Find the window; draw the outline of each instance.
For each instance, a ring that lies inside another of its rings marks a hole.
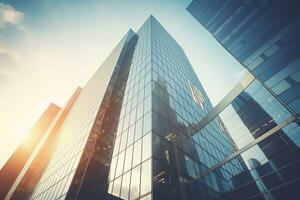
[[[265,56],[270,57],[271,56],[281,48],[276,44],[274,44],[264,52]]]
[[[114,157],[112,160],[110,168],[109,180],[113,180],[114,178],[115,171],[116,165],[117,157]]]
[[[149,159],[149,160],[143,163],[142,165],[141,182],[141,195],[149,193],[151,190],[152,174],[151,159]]]
[[[133,146],[132,144],[131,146],[126,149],[126,154],[124,166],[124,172],[125,172],[131,169],[132,160]]]
[[[133,143],[134,139],[135,125],[131,125],[133,126],[129,127],[128,132],[127,146],[131,145]]]
[[[123,152],[119,154],[118,159],[116,171],[115,177],[117,177],[121,175],[123,170],[124,159],[125,155],[125,151],[123,151]]]
[[[121,178],[123,177],[120,177],[114,181],[113,192],[112,194],[115,196],[119,197],[120,190],[121,186]]]
[[[144,135],[150,131],[152,130],[152,125],[151,112],[149,112],[144,116],[143,127],[143,133]]]
[[[143,161],[151,157],[152,153],[152,150],[151,145],[152,147],[151,133],[147,134],[147,135],[143,137],[143,143],[142,158]]]
[[[133,167],[137,165],[141,162],[141,140],[139,140],[134,144],[134,148],[133,161]]]
[[[126,146],[127,136],[128,131],[126,130],[122,135],[120,145],[120,151],[119,149],[120,152],[124,150]]]
[[[113,157],[114,156],[118,153],[120,144],[120,140],[121,136],[118,136],[115,141],[114,149],[113,153]]]
[[[138,119],[143,116],[143,103],[140,103],[137,108],[137,117],[136,118]]]
[[[295,82],[300,82],[300,70],[294,73],[294,74],[290,76]]]
[[[140,187],[140,169],[141,167],[139,166],[137,167],[132,170],[131,179],[130,195],[130,199],[134,199],[138,197],[139,197]]]
[[[130,188],[130,175],[131,175],[129,171],[128,173],[126,173],[123,177],[122,183],[122,187],[120,197],[123,199],[128,199]]]
[[[142,118],[136,122],[136,128],[135,131],[136,129],[135,133],[136,131],[135,137],[135,141],[141,138],[143,133],[143,118]]]
[[[148,96],[144,101],[144,114],[151,110],[151,96]]]
[[[248,65],[248,68],[251,70],[253,70],[264,61],[264,59],[260,57],[257,57],[253,62]]]
[[[292,86],[287,82],[288,81],[283,80],[282,81],[272,88],[275,93],[279,95],[280,94],[285,91]]]
[[[134,108],[131,112],[130,117],[130,127],[136,120],[136,110],[138,109]]]
[[[192,94],[192,97],[196,104],[202,108],[203,111],[204,107],[204,101],[205,101],[201,92],[189,82],[189,87]]]

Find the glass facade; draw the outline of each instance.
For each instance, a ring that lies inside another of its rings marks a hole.
[[[217,131],[210,129],[209,125],[215,120],[221,120],[225,128],[223,131],[230,135],[237,147],[228,158],[205,171],[194,184],[195,197],[201,196],[201,199],[264,199],[268,200],[279,199],[299,199],[300,195],[298,188],[300,188],[300,175],[299,171],[300,163],[300,121],[296,118],[280,103],[276,99],[259,81],[255,80],[243,91],[211,121],[196,134],[200,139],[205,134],[211,134]]]
[[[155,19],[151,17],[137,33],[138,39],[134,53],[122,105],[116,140],[113,153],[108,184],[108,192],[114,196],[124,199],[254,199],[280,199],[281,195],[289,195],[299,196],[295,190],[299,185],[299,176],[297,170],[299,159],[299,122],[258,80],[254,80],[244,89],[240,91],[237,97],[219,111],[213,119],[206,122],[204,126],[198,129],[198,124],[205,120],[206,116],[215,112],[185,55],[181,48]],[[292,177],[287,171],[294,173]]]
[[[27,167],[24,166],[30,161],[30,158],[34,152],[38,145],[39,146],[51,124],[59,114],[61,108],[56,105],[51,103],[44,112],[35,124],[34,126],[24,139],[24,140],[18,147],[3,166],[0,171],[0,199],[4,199],[7,196],[14,186],[14,184],[18,178],[22,173],[23,169]]]
[[[119,43],[97,71],[84,87],[65,121],[59,131],[59,141],[56,150],[43,174],[31,195],[29,199],[42,200],[51,199],[65,199],[69,193],[70,186],[73,181],[75,173],[79,170],[81,170],[79,164],[80,160],[84,159],[83,153],[86,148],[90,148],[90,140],[89,136],[93,133],[100,106],[105,103],[105,96],[112,80],[114,80],[115,75],[118,68],[118,61],[126,43],[130,38],[132,34],[130,31]]]
[[[32,191],[39,181],[45,169],[49,163],[54,152],[55,151],[60,132],[59,131],[64,123],[66,119],[73,107],[77,99],[81,92],[81,88],[79,86],[75,91],[71,97],[65,105],[60,111],[55,118],[43,136],[34,150],[31,154],[30,157],[22,169],[18,177],[11,188],[8,194],[6,195],[5,200],[13,199],[17,200],[18,199],[28,199]]]
[[[282,196],[290,195],[291,199],[299,199],[300,195],[296,190],[300,188],[299,159],[300,136],[299,119],[294,115],[259,81],[253,78],[230,93],[214,108],[181,47],[152,15],[137,32],[129,31],[107,59],[83,89],[60,130],[60,136],[57,149],[29,199],[116,199],[169,200],[266,199],[282,199]]]
[[[108,193],[123,199],[191,199],[189,183],[198,178],[201,173],[213,165],[230,155],[236,148],[229,135],[222,132],[221,122],[217,120],[208,125],[212,129],[219,130],[211,134],[207,134],[199,140],[198,135],[190,136],[196,131],[195,126],[208,112],[212,110],[212,106],[206,94],[182,49],[177,43],[159,23],[155,18],[150,17],[137,33],[138,39],[134,53],[122,105],[116,140],[114,148],[110,169]],[[242,162],[237,164],[242,166]]]
[[[194,0],[187,9],[226,49],[245,67],[254,75],[269,89],[294,112],[299,115],[300,111],[300,51],[299,47],[300,41],[298,37],[300,30],[300,14],[299,10],[300,2],[296,0],[289,0],[285,1],[279,0],[263,0],[259,1],[241,0]]]

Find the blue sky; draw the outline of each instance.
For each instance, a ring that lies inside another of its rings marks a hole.
[[[200,80],[214,105],[241,79],[244,70],[208,32],[185,10],[191,0],[111,0],[107,1],[97,0],[9,0],[4,0],[0,5],[0,97],[1,101],[0,108],[0,167],[16,147],[46,107],[52,102],[62,106],[78,85],[83,86],[89,78],[93,74],[117,43],[130,28],[136,31],[152,13],[155,17],[178,42],[186,53]]]

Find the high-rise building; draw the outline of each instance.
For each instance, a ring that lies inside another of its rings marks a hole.
[[[137,37],[131,29],[117,45],[101,66],[83,88],[58,133],[59,139],[56,150],[46,169],[28,199],[102,199],[106,198],[107,179],[115,137],[116,123],[119,119],[120,105],[124,96],[124,91],[131,61],[135,43]]]
[[[300,14],[299,10],[300,4],[299,0],[203,0],[195,0],[186,8],[203,27],[207,29],[218,42],[229,52],[269,90],[293,112],[299,115],[300,111],[300,41],[298,36],[300,33]]]
[[[203,136],[203,140],[195,141],[196,126],[213,108],[206,94],[181,47],[158,22],[152,15],[136,33],[130,30],[123,38],[83,89],[58,133],[59,139],[56,151],[31,195],[28,199],[147,199],[192,199],[192,184],[200,174],[224,159],[237,149],[236,145],[228,134],[224,134],[221,121],[217,120],[208,125],[211,129],[216,128],[217,132]],[[235,163],[235,167],[246,168],[245,163],[241,159]],[[201,146],[198,142],[202,142],[205,146]]]
[[[0,199],[4,199],[6,195],[26,163],[43,136],[59,112],[61,108],[54,104],[50,104],[28,134],[26,136],[23,141],[14,152],[7,161],[2,168],[0,172]]]
[[[299,199],[300,175],[298,170],[300,163],[299,155],[300,139],[299,121],[300,105],[300,88],[299,41],[296,36],[299,32],[300,15],[298,11],[299,2],[294,0],[283,1],[277,0],[252,1],[244,0],[211,0],[193,0],[187,9],[203,27],[209,31],[215,39],[251,73],[256,78],[247,86],[243,88],[235,98],[228,99],[234,91],[225,97],[217,107],[223,108],[212,112],[219,116],[238,147],[237,151],[220,163],[207,171],[206,176],[217,174],[226,168],[228,164],[242,157],[247,168],[243,169],[243,174],[251,174],[251,180],[235,179],[239,176],[234,176],[227,178],[228,188],[210,193],[206,193],[205,199]],[[256,184],[257,190],[249,188]],[[237,184],[231,186],[232,182]]]
[[[48,127],[45,131],[42,137],[36,146],[31,153],[28,159],[22,168],[20,172],[13,183],[4,199],[6,200],[11,199],[25,199],[29,196],[39,180],[42,174],[49,162],[56,148],[60,132],[59,131],[77,99],[81,91],[81,87],[78,87],[73,94],[64,107],[60,109],[56,116]]]
[[[152,15],[135,34],[131,29],[118,44],[82,90],[57,133],[58,143],[55,152],[30,195],[22,198],[32,200],[57,199],[80,200],[106,199],[201,200],[280,199],[288,194],[292,195],[290,199],[297,199],[300,195],[297,191],[300,185],[299,162],[300,133],[299,119],[292,113],[259,81],[249,74],[217,105],[213,107],[185,54],[180,46]],[[13,195],[11,199],[22,199],[21,196]],[[19,186],[20,190],[27,184]]]
[[[202,139],[212,148],[210,152],[190,137],[196,131],[195,125],[213,108],[206,94],[181,47],[158,22],[155,18],[150,17],[137,33],[138,39],[136,44],[120,114],[110,169],[108,193],[123,199],[191,199],[191,193],[190,183],[199,176],[201,172],[225,158],[236,148],[229,136],[220,132],[216,132]],[[208,126],[222,129],[217,121]],[[205,156],[210,160],[203,160],[199,153]]]
[[[39,180],[44,170],[52,156],[54,151],[56,148],[56,144],[59,137],[59,131],[61,127],[69,113],[79,94],[80,94],[81,88],[77,88],[72,96],[64,107],[60,108],[53,104],[51,104],[35,126],[30,134],[26,139],[26,143],[23,143],[15,152],[11,158],[6,164],[7,168],[2,172],[16,171],[18,168],[18,172],[15,176],[13,182],[9,179],[2,179],[1,185],[7,186],[7,192],[0,198],[5,200],[12,199],[26,199],[31,193],[33,189]],[[24,146],[30,147],[30,152],[28,152]],[[22,155],[26,155],[26,159],[25,161]],[[14,164],[21,162],[22,166],[19,164]],[[4,178],[7,174],[3,174]],[[36,144],[33,146],[32,144]],[[11,184],[8,186],[6,185]]]

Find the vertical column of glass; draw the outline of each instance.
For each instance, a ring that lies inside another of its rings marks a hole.
[[[194,125],[204,117],[212,108],[207,96],[182,49],[178,44],[162,26],[156,20],[152,20],[152,49],[151,53],[153,74],[153,166],[153,199],[189,199],[189,193],[186,188],[186,184],[199,175],[199,157],[196,144],[192,139],[188,137],[191,132],[194,132]]]
[[[125,199],[136,199],[141,197],[150,198],[152,174],[151,151],[151,137],[151,79],[150,50],[150,27],[146,23],[141,30],[137,33],[139,38],[135,49],[123,100],[119,123],[114,148],[109,177],[109,187],[108,192],[115,196]]]

